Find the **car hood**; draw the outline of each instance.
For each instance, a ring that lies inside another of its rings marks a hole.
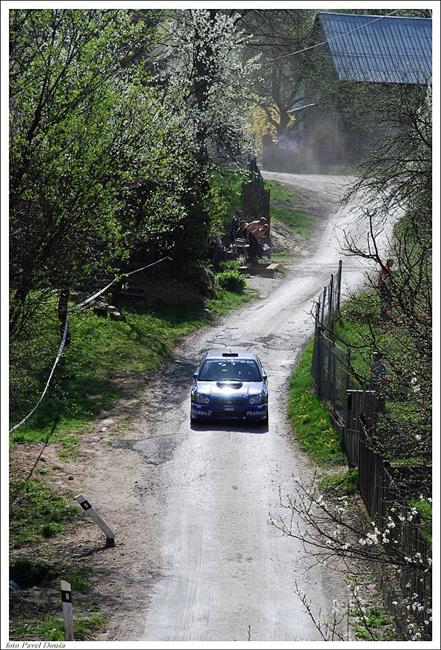
[[[264,382],[233,382],[197,381],[196,383],[197,391],[206,395],[219,396],[225,396],[229,395],[233,396],[242,395],[248,395],[261,394],[264,389]]]

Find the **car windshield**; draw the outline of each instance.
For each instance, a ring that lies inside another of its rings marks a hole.
[[[198,378],[201,381],[230,381],[253,382],[262,382],[262,377],[259,368],[255,360],[251,359],[207,359],[201,369]]]

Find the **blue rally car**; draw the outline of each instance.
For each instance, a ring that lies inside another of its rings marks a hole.
[[[260,361],[254,353],[243,350],[232,350],[212,349],[205,354],[194,376],[191,392],[191,422],[210,419],[242,419],[268,423],[268,386],[267,377]]]

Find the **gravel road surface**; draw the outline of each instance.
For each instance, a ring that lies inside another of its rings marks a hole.
[[[167,371],[163,389],[174,402],[165,411],[157,409],[162,418],[154,427],[149,422],[147,438],[133,445],[155,469],[156,496],[147,508],[155,510],[154,529],[157,541],[154,559],[160,575],[150,590],[145,625],[137,639],[171,641],[244,641],[300,641],[321,640],[294,592],[294,579],[307,595],[316,610],[330,611],[333,598],[341,597],[344,586],[339,578],[323,567],[311,566],[311,560],[299,542],[282,534],[270,522],[270,517],[286,516],[280,505],[279,494],[294,494],[293,476],[308,480],[313,470],[293,440],[286,413],[288,380],[297,358],[313,329],[310,308],[341,258],[340,245],[343,229],[359,233],[364,224],[349,208],[338,209],[339,201],[350,179],[346,177],[306,176],[266,173],[266,177],[289,183],[315,198],[324,218],[314,243],[314,252],[289,269],[286,278],[262,300],[226,317],[214,326],[206,328],[187,339]],[[218,346],[236,346],[257,351],[268,373],[270,392],[270,428],[235,425],[189,425],[189,389],[193,370],[205,349]],[[360,263],[351,259],[344,263],[343,291],[360,283],[362,276]]]

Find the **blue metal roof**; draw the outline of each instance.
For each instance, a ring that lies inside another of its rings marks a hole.
[[[338,79],[343,80],[383,83],[424,84],[431,83],[432,69],[432,22],[430,18],[417,18],[393,16],[383,17],[372,15],[365,15],[325,12],[319,12],[317,16],[326,38]]]

